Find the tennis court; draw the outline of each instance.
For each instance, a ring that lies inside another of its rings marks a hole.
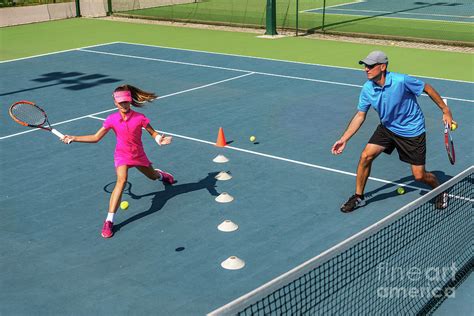
[[[0,235],[2,243],[0,310],[0,314],[140,314],[187,315],[206,314],[251,291],[343,241],[425,194],[428,188],[414,182],[408,166],[398,161],[397,155],[379,157],[367,185],[368,205],[350,214],[342,214],[338,208],[353,193],[356,167],[360,152],[375,128],[379,117],[371,110],[363,127],[353,138],[342,156],[334,157],[329,151],[353,115],[365,74],[359,69],[326,66],[118,42],[100,45],[0,63],[0,68],[10,84],[1,86],[0,100],[5,109],[1,112],[0,143],[2,158],[1,208]],[[123,198],[131,203],[127,211],[119,211],[115,221],[118,230],[112,239],[104,240],[100,234],[115,176],[113,163],[114,137],[110,133],[98,144],[63,144],[52,134],[36,130],[25,130],[8,118],[7,105],[22,99],[34,101],[46,110],[53,126],[64,134],[82,135],[95,133],[107,115],[114,111],[111,95],[115,87],[125,83],[156,92],[161,98],[139,110],[149,117],[154,128],[174,137],[171,146],[158,147],[152,138],[143,137],[146,153],[155,166],[173,173],[177,181],[172,187],[150,181],[133,169],[129,175],[129,185]],[[444,149],[441,113],[426,95],[418,98],[426,118],[428,155],[427,167],[444,182],[472,166],[472,126],[474,91],[472,82],[423,77],[447,99],[459,126],[454,134],[458,161],[451,167]],[[223,269],[219,264],[230,256],[237,256],[246,262],[244,269],[232,271]],[[237,232],[220,232],[216,227],[227,218],[239,225]],[[223,149],[214,145],[219,127],[223,127],[229,145]],[[226,191],[236,199],[232,203],[218,204],[214,198]],[[454,311],[469,307],[469,296],[460,294]],[[222,170],[232,174],[231,181],[217,181],[214,176]],[[225,165],[212,161],[220,153],[230,160]],[[472,203],[472,178],[464,199]],[[406,185],[407,193],[398,196],[396,189],[399,184]],[[251,134],[257,137],[257,143],[248,141]]]
[[[326,13],[330,14],[375,17],[383,17],[439,21],[462,22],[472,23],[474,20],[473,16],[474,12],[474,4],[468,0],[442,2],[438,1],[434,2],[426,1],[399,1],[395,2],[391,1],[368,0],[366,1],[357,1],[326,7]],[[321,13],[323,9],[315,9],[313,10],[306,10],[305,12]]]

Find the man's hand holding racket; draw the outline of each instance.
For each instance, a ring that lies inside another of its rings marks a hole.
[[[453,119],[452,114],[448,106],[448,102],[446,98],[442,98],[443,101],[446,106],[447,107],[443,108],[443,122],[448,125],[449,128],[451,128],[451,126],[454,122],[455,125],[456,123]]]

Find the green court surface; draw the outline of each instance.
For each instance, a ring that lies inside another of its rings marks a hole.
[[[254,33],[203,30],[199,29],[107,21],[95,19],[69,19],[0,29],[0,38],[2,42],[1,59],[5,60],[70,49],[109,42],[120,41],[223,53],[276,59],[355,68],[359,67],[354,61],[354,56],[361,56],[374,49],[382,49],[390,56],[392,65],[396,65],[397,71],[416,75],[459,80],[474,81],[474,72],[468,70],[474,67],[473,54],[412,49],[390,46],[366,45],[328,40],[315,40],[302,37],[296,38],[291,36],[277,40],[258,39]],[[48,41],[53,36],[57,40],[53,42]]]

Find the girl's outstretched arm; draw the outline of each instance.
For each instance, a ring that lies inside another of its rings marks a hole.
[[[67,144],[71,142],[95,143],[99,142],[106,134],[107,134],[108,130],[102,127],[94,134],[92,135],[77,136],[67,135],[62,139],[63,142]]]
[[[170,144],[172,140],[172,136],[167,136],[164,134],[160,135],[157,131],[154,130],[150,124],[148,124],[145,128],[149,134],[150,134],[160,146]]]

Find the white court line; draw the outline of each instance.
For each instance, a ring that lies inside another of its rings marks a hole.
[[[341,9],[337,8],[339,9],[330,9],[336,11],[341,11],[360,12],[388,14],[392,14],[397,15],[395,14],[408,15],[429,16],[438,17],[442,17],[463,18],[470,18],[467,16],[450,15],[440,14],[418,13],[408,12],[400,12],[386,11],[370,10],[350,9]]]
[[[315,63],[293,61],[261,57],[249,56],[236,54],[222,53],[213,52],[197,50],[189,49],[178,48],[156,45],[143,44],[139,43],[121,42],[116,43],[119,44],[125,44],[135,46],[139,46],[155,48],[160,48],[164,49],[181,51],[194,52],[205,54],[225,56],[236,57],[250,59],[265,60],[292,64],[314,66],[318,67],[331,68],[342,69],[347,70],[364,71],[363,69],[350,67],[340,66],[327,65]],[[417,75],[412,75],[417,77],[433,79],[445,81],[466,83],[473,84],[473,82],[471,81],[441,78],[427,76]],[[427,21],[426,19],[422,21]]]
[[[101,120],[105,121],[106,120],[102,118],[94,115],[88,115],[89,118],[92,118],[97,120]]]
[[[126,58],[138,59],[152,61],[167,63],[178,64],[190,66],[200,67],[214,69],[231,71],[240,72],[250,72],[253,74],[291,79],[306,81],[329,84],[338,85],[361,88],[363,85],[359,85],[332,81],[316,79],[301,77],[292,76],[270,73],[239,69],[201,64],[169,60],[156,58],[147,57],[143,57],[131,55],[97,51],[85,49],[79,50],[90,53],[108,55]],[[474,100],[464,99],[445,96],[441,96],[444,98],[450,100],[465,102],[474,103]],[[426,93],[421,96],[427,97]]]
[[[343,3],[339,4],[330,6],[326,6],[326,9],[331,8],[342,6],[344,6],[352,4],[357,4],[363,2],[367,2],[364,0],[358,0],[353,2]],[[312,10],[322,10],[325,8],[323,7],[318,7],[310,9],[309,9],[299,12],[304,12]]]
[[[79,48],[75,48],[71,49],[58,51],[47,53],[31,56],[14,59],[8,60],[0,61],[0,65],[2,63],[4,63],[19,61],[40,57],[46,56],[63,53],[81,50],[82,49],[97,47],[109,45],[114,44],[118,44],[121,42],[108,42],[110,43],[106,43],[88,46],[83,47]]]
[[[248,72],[250,71],[238,69],[223,67],[209,65],[184,62],[170,60],[157,58],[145,57],[123,54],[97,51],[85,49],[80,49],[80,51],[97,54],[100,54],[120,57],[136,59],[154,61],[166,63],[176,64],[183,65],[200,67],[207,68],[223,70],[235,71],[240,72]]]
[[[411,21],[432,22],[455,23],[460,24],[472,24],[472,22],[466,21],[462,21],[442,20],[438,19],[420,18],[408,17],[394,16],[390,16],[376,16],[377,18],[382,19],[390,19],[407,20]],[[453,81],[471,83],[473,83],[469,81],[455,80],[440,78],[424,76],[418,75],[414,76],[420,77],[436,79],[441,80]],[[350,16],[367,17],[371,17],[369,16],[360,14],[352,13],[338,13],[334,12],[334,14]],[[313,14],[315,13],[310,11],[314,9],[308,9],[310,10],[299,11],[305,13]],[[330,9],[333,10],[344,10],[342,9]],[[465,18],[473,18],[471,17],[462,17]],[[359,10],[353,10],[356,11],[361,11]],[[322,9],[317,9],[320,10]],[[453,16],[448,16],[451,17]]]
[[[208,84],[189,89],[161,96],[157,99],[161,99],[169,97],[196,90],[205,88],[225,82],[238,79],[247,76],[254,74],[250,72],[246,74],[222,80]],[[71,122],[101,114],[116,110],[116,108],[106,110],[86,115],[72,119],[64,121],[51,124],[51,126],[56,126]],[[32,128],[34,129],[29,129],[25,131],[21,132],[0,137],[0,141],[1,140],[28,133],[40,130],[39,128]]]
[[[340,170],[300,161],[281,157],[264,153],[253,151],[231,146],[225,146],[224,148],[228,149],[247,153],[259,156],[273,159],[287,162],[318,169],[341,174],[354,176],[355,178],[356,174]],[[215,146],[215,142],[208,141],[200,139],[182,135],[159,130],[156,131],[164,134],[179,138]],[[430,191],[418,187],[390,181],[378,178],[373,177],[369,177],[369,179],[375,181],[404,187],[427,192]],[[105,121],[104,118],[97,117],[90,115],[87,117],[99,120]]]
[[[54,52],[49,54],[35,55],[28,57],[4,61],[0,63],[5,63],[14,61],[27,59],[39,57],[46,55],[78,50],[94,47],[105,46],[115,44],[123,44],[135,46],[139,46],[156,48],[179,51],[194,52],[204,54],[216,55],[223,56],[236,57],[250,59],[265,60],[291,64],[304,65],[328,68],[344,69],[349,70],[363,71],[362,69],[350,67],[329,65],[320,64],[316,63],[302,62],[286,60],[271,58],[259,57],[235,54],[214,52],[199,50],[188,49],[146,44],[126,42],[122,41],[112,42],[79,48],[70,50]],[[433,79],[452,82],[456,82],[472,84],[472,81],[458,80],[419,75],[414,74],[416,77]],[[365,2],[364,0],[359,2]]]
[[[308,78],[291,76],[269,73],[255,71],[224,67],[193,63],[176,61],[156,58],[135,56],[133,55],[120,54],[116,53],[104,52],[89,50],[85,49],[81,49],[81,51],[92,53],[108,55],[127,58],[138,59],[168,63],[199,67],[239,72],[250,72],[254,74],[292,79],[309,81],[323,83],[355,87],[361,88],[363,86],[359,85],[330,81]]]
[[[239,76],[226,79],[212,83],[197,87],[181,91],[163,96],[162,96],[157,99],[160,99],[188,92],[196,90],[201,89],[215,85],[225,82],[238,79],[251,75],[255,74],[254,72],[250,72]]]

